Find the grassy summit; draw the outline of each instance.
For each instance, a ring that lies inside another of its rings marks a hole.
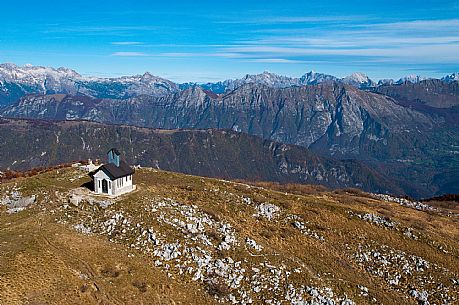
[[[455,205],[444,207],[416,206],[408,201],[392,202],[368,194],[352,191],[328,192],[318,188],[269,184],[253,185],[147,169],[137,170],[135,180],[137,191],[116,199],[90,196],[88,191],[79,187],[90,179],[77,169],[61,169],[31,177],[15,179],[0,185],[0,263],[0,304],[212,304],[216,303],[291,304],[372,304],[437,304],[458,302],[459,296],[459,212]]]

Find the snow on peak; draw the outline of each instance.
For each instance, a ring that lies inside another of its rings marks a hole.
[[[396,83],[397,84],[410,83],[414,83],[412,84],[418,83],[423,80],[424,80],[428,79],[426,77],[422,77],[418,75],[412,74],[399,79]]]
[[[257,74],[248,74],[239,79],[231,79],[221,82],[198,85],[188,84],[179,85],[171,81],[154,75],[149,72],[140,75],[126,76],[114,78],[86,77],[69,68],[61,67],[57,68],[38,66],[27,64],[23,66],[19,66],[12,63],[2,63],[0,67],[0,84],[11,83],[18,85],[15,90],[20,91],[11,96],[20,96],[31,93],[46,94],[56,93],[73,94],[82,94],[99,98],[126,98],[140,95],[163,96],[191,87],[200,86],[205,89],[218,93],[222,93],[226,91],[231,91],[246,84],[254,84],[267,86],[273,88],[284,88],[307,85],[313,85],[328,81],[339,82],[363,89],[374,87],[380,85],[387,85],[407,83],[416,83],[427,78],[416,75],[409,75],[395,82],[390,79],[379,80],[378,85],[364,73],[356,72],[342,79],[331,75],[310,71],[298,78],[280,75],[267,71]],[[459,73],[454,73],[441,78],[446,82],[459,81]],[[6,86],[2,86],[3,90],[12,90]]]
[[[9,62],[4,64],[0,64],[0,78],[7,81],[10,80],[16,80],[14,81],[30,84],[30,83],[37,84],[42,82],[49,78],[55,79],[68,78],[82,78],[79,74],[73,70],[66,68],[61,67],[56,69],[50,67],[34,66],[30,64],[27,64],[23,66],[18,66]]]
[[[377,85],[364,73],[360,72],[355,72],[350,75],[342,79],[343,82],[350,85],[361,88],[368,87],[373,87]]]
[[[445,76],[440,80],[442,80],[446,82],[448,82],[459,81],[459,72],[456,72]]]
[[[283,77],[278,75],[277,75],[268,71],[264,71],[264,72],[260,74],[256,74],[252,75],[248,74],[244,77],[245,80],[254,81],[254,82],[259,81],[264,81],[275,80]]]
[[[222,83],[225,87],[226,90],[233,90],[246,84],[256,84],[263,85],[275,88],[284,88],[298,85],[298,79],[280,75],[267,71],[262,72],[264,73],[256,74],[246,74],[242,79],[227,80]]]
[[[392,85],[396,82],[392,79],[382,79],[378,81],[378,86],[387,85]]]
[[[321,83],[325,81],[334,81],[338,80],[337,78],[331,75],[320,73],[316,73],[316,72],[311,70],[311,71],[303,75],[299,80],[301,85],[312,85]]]
[[[151,73],[147,71],[148,72],[146,72],[141,76],[144,78],[155,78],[155,76],[151,74]]]
[[[367,75],[361,72],[355,72],[348,76],[344,78],[347,79],[352,80],[357,82],[362,83],[368,82],[369,78]]]
[[[63,67],[56,68],[29,65],[19,66],[10,63],[0,64],[0,83],[9,82],[22,86],[24,94],[32,93],[47,94],[52,93],[81,94],[101,98],[105,97],[116,98],[122,98],[145,94],[146,95],[162,96],[174,92],[178,92],[178,86],[174,83],[168,80],[157,77],[147,72],[144,75],[126,76],[115,78],[83,77],[75,71],[71,69]],[[119,84],[119,86],[114,86],[111,84]]]

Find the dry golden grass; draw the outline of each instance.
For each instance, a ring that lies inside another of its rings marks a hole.
[[[182,283],[167,277],[163,272],[152,266],[152,261],[138,253],[133,257],[128,257],[127,248],[110,242],[101,237],[78,234],[73,230],[54,221],[53,216],[49,211],[43,213],[37,206],[26,211],[11,215],[0,213],[0,305],[15,304],[214,304],[213,300],[196,285],[189,284],[185,287]],[[53,173],[35,177],[31,181],[24,177],[8,184],[22,185],[23,194],[31,194],[38,190],[49,190],[51,194],[56,190],[76,186],[68,183],[67,173]],[[59,203],[55,202],[46,206],[51,210]],[[59,177],[57,185],[52,184]]]
[[[127,211],[138,223],[147,223],[172,240],[181,238],[180,234],[157,224],[143,209],[146,198],[170,198],[184,204],[193,204],[216,221],[225,221],[233,226],[238,236],[253,238],[264,247],[264,255],[274,264],[283,264],[290,268],[302,265],[304,272],[292,275],[291,280],[307,285],[319,282],[332,288],[336,294],[346,294],[358,304],[372,304],[371,299],[361,296],[356,285],[365,285],[378,304],[415,304],[414,299],[407,299],[405,292],[392,290],[384,280],[368,273],[351,258],[360,244],[373,242],[418,256],[449,270],[453,274],[459,275],[459,233],[458,216],[446,216],[441,213],[424,212],[377,200],[355,190],[329,192],[317,187],[265,183],[245,184],[146,169],[136,172],[137,191],[124,197],[109,208]],[[0,213],[0,304],[215,304],[214,295],[226,295],[231,291],[219,282],[201,283],[174,274],[174,279],[168,277],[165,271],[153,265],[153,257],[129,249],[128,243],[111,243],[105,235],[86,235],[75,232],[70,225],[59,224],[54,220],[64,216],[61,211],[62,201],[56,192],[63,194],[89,180],[72,168],[9,181],[0,187],[3,192],[15,185],[22,188],[23,195],[38,194],[38,204],[16,214]],[[243,197],[250,198],[254,204],[268,202],[281,208],[279,219],[273,221],[255,218],[253,206],[240,202]],[[388,218],[399,223],[400,230],[392,230],[350,216],[350,210],[354,213],[371,213]],[[301,233],[287,221],[282,221],[289,215],[296,215],[306,221],[307,227],[325,238],[324,242]],[[230,255],[236,260],[262,261],[258,256],[249,256],[245,247],[214,253],[222,257]],[[75,218],[88,219],[88,213],[99,218],[101,212],[89,206],[85,209],[75,209],[70,211]],[[410,227],[420,239],[414,240],[406,237],[401,229]],[[216,243],[220,238],[216,232],[208,231],[207,235]]]

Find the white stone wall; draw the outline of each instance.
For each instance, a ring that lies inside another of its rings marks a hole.
[[[94,189],[95,193],[100,194],[104,194],[102,190],[102,181],[105,180],[107,181],[108,187],[108,193],[105,193],[109,195],[114,195],[113,188],[113,184],[109,177],[101,170],[94,175]]]
[[[117,179],[114,181],[113,182],[113,194],[115,195],[119,195],[133,190],[132,174],[128,176]]]
[[[119,178],[113,181],[111,181],[109,177],[102,171],[98,171],[94,176],[94,189],[95,193],[99,194],[103,194],[102,189],[102,180],[106,180],[108,184],[108,193],[104,194],[112,195],[118,195],[129,192],[133,190],[133,176],[131,175],[125,177]]]

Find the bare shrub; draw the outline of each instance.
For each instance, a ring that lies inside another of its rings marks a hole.
[[[115,278],[119,276],[120,275],[120,271],[117,269],[110,266],[105,266],[101,271],[101,275],[105,276],[103,277],[108,277]]]
[[[147,286],[146,282],[138,280],[134,280],[132,283],[132,285],[138,289],[139,291],[143,293],[147,291]]]
[[[205,282],[206,286],[206,289],[209,294],[213,296],[223,297],[229,294],[230,290],[228,286],[217,279],[215,278],[211,278]]]

